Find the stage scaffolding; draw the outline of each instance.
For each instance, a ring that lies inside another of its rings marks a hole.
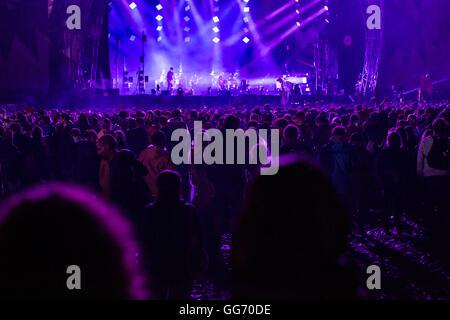
[[[376,5],[380,7],[381,11],[381,29],[370,29],[365,26],[366,34],[366,43],[364,64],[363,69],[361,83],[361,92],[362,96],[368,98],[374,96],[376,91],[379,69],[379,65],[381,60],[382,52],[384,21],[384,0],[363,0],[365,5],[363,6],[364,22],[366,22],[368,17],[366,10],[370,5]]]

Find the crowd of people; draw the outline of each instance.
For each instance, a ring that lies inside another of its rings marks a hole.
[[[443,102],[422,106],[412,103],[384,103],[378,106],[315,104],[289,108],[265,106],[184,109],[176,108],[152,108],[148,110],[119,108],[99,112],[28,109],[20,111],[0,110],[0,215],[0,270],[18,277],[23,270],[15,265],[35,256],[37,260],[59,260],[53,264],[46,261],[47,272],[69,262],[70,253],[59,256],[59,252],[67,249],[97,272],[107,264],[94,262],[102,257],[109,262],[117,258],[117,267],[98,281],[99,285],[107,282],[106,276],[120,280],[114,290],[107,284],[102,291],[90,286],[91,297],[114,297],[137,298],[146,296],[132,288],[141,274],[148,291],[146,297],[158,299],[189,299],[195,279],[210,279],[219,298],[261,298],[356,297],[356,283],[341,261],[346,251],[347,236],[355,226],[355,220],[373,218],[390,232],[399,232],[402,214],[411,215],[433,228],[449,227],[449,168],[448,147],[450,104]],[[280,170],[275,176],[257,176],[252,165],[173,164],[170,153],[176,143],[170,139],[175,129],[193,130],[195,121],[202,121],[202,129],[278,129],[280,133]],[[115,212],[114,206],[131,225],[126,237],[112,227],[108,215],[91,213],[97,210]],[[56,284],[39,289],[31,276],[18,284],[34,283],[32,293],[51,296],[66,289]],[[123,257],[129,250],[123,242],[136,246],[138,268],[127,267]],[[227,262],[221,253],[223,234],[232,234],[232,260]],[[432,232],[436,238],[435,245],[442,251],[449,239],[445,232]],[[20,297],[22,289],[7,281],[9,291]],[[97,259],[95,255],[106,247],[110,249]],[[82,246],[87,252],[85,258],[79,251]],[[15,247],[29,257],[19,256]],[[19,240],[29,234],[33,239]],[[75,242],[83,237],[77,250]]]

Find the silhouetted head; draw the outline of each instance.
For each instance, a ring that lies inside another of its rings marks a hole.
[[[446,131],[446,125],[444,120],[442,119],[436,119],[433,123],[432,127],[433,129],[433,134],[437,136],[444,136]]]
[[[237,130],[239,127],[240,119],[233,115],[230,115],[226,117],[223,124],[224,129],[230,129]]]
[[[267,298],[281,299],[286,298],[309,298],[346,295],[349,284],[343,280],[338,261],[340,256],[344,253],[347,243],[347,221],[345,212],[332,185],[314,164],[291,157],[280,158],[280,168],[277,174],[258,177],[250,187],[246,195],[243,213],[238,222],[233,235],[232,270],[233,278],[233,298],[248,298],[252,299]]]
[[[111,160],[114,156],[117,151],[117,141],[115,137],[109,134],[104,134],[97,142],[97,149],[98,155],[104,159]]]
[[[165,142],[165,134],[161,131],[157,131],[153,133],[151,137],[151,143],[155,146],[162,148],[164,148]]]
[[[293,125],[287,125],[283,132],[283,135],[288,142],[295,141],[297,141],[300,137],[300,132],[297,126]]]
[[[164,201],[175,201],[179,200],[180,196],[181,184],[181,176],[177,172],[170,170],[163,170],[157,177],[158,199],[159,202]]]
[[[133,239],[133,235],[129,225],[116,211],[91,194],[72,186],[57,184],[36,188],[14,196],[0,208],[0,297],[11,298],[101,299],[140,299],[146,297],[141,284],[142,280],[136,262],[137,246]],[[72,269],[68,271],[69,266],[78,266],[80,271],[81,289],[69,290],[67,284],[77,283],[68,277],[76,275]]]
[[[110,119],[106,118],[105,118],[102,123],[102,129],[107,130],[111,130],[111,123]]]
[[[402,141],[401,137],[399,133],[395,131],[390,131],[387,137],[387,146],[391,149],[400,149],[401,147]]]

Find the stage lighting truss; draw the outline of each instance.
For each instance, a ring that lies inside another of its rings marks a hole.
[[[381,11],[382,22],[381,29],[374,29],[370,30],[366,28],[366,43],[364,64],[361,81],[361,94],[365,97],[370,97],[374,95],[376,89],[378,77],[378,71],[382,53],[383,33],[384,25],[383,27],[384,15],[384,0],[364,0],[364,4],[363,9],[364,19],[366,19],[366,13],[365,9],[370,5],[377,5],[380,7]]]

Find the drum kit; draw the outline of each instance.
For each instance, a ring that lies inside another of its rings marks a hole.
[[[217,79],[217,84],[216,86],[222,91],[229,91],[239,89],[239,81],[238,74],[229,73],[225,74],[226,73],[222,72]]]

